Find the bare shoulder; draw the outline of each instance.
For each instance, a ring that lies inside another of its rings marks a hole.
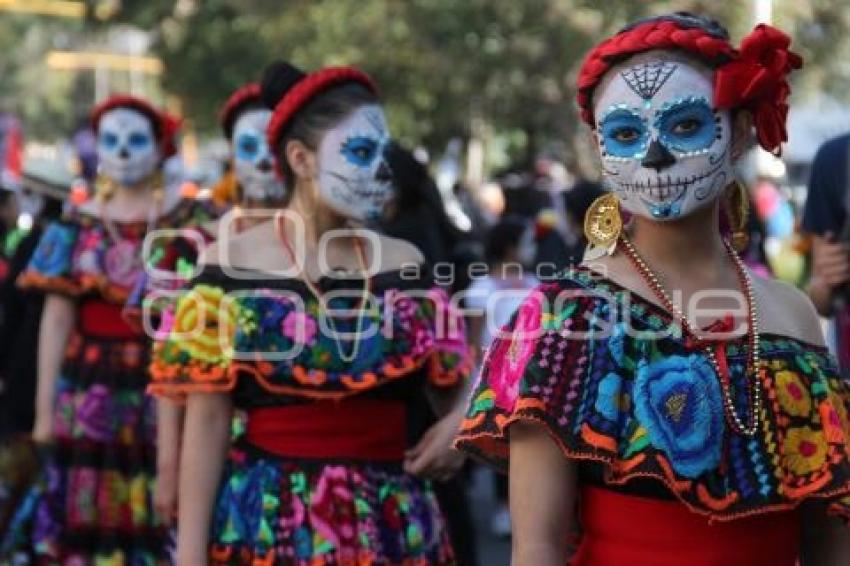
[[[276,248],[276,246],[270,246],[269,242],[276,242],[276,236],[270,222],[265,222],[247,229],[240,233],[220,232],[217,239],[205,248],[199,259],[201,265],[223,265],[253,269],[261,269],[268,264],[269,260],[267,252]],[[276,255],[275,260],[280,260]]]
[[[377,253],[380,255],[376,261],[379,266],[381,271],[388,271],[412,265],[420,265],[425,261],[424,257],[418,248],[411,243],[405,240],[376,233],[378,246]],[[370,253],[376,253],[376,252],[370,249]]]
[[[762,277],[751,272],[750,274],[753,284],[762,331],[785,335],[806,342],[821,346],[825,345],[820,319],[808,296],[792,285],[775,279]]]

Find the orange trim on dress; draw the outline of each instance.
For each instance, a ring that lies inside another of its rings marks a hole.
[[[657,480],[667,487],[677,500],[694,513],[708,517],[710,522],[723,522],[770,513],[797,509],[801,504],[810,499],[822,500],[833,500],[846,495],[850,504],[850,481],[834,489],[819,491],[826,484],[821,477],[817,482],[817,487],[794,489],[790,492],[798,496],[805,493],[805,498],[793,499],[787,502],[768,505],[727,514],[722,514],[708,507],[698,507],[684,498],[682,494],[689,490],[692,482],[677,480],[673,471],[666,459],[660,454],[655,455],[660,467],[665,471],[663,475],[650,471],[637,472],[623,469],[611,455],[601,454],[596,451],[591,452],[569,448],[550,426],[544,413],[531,409],[526,409],[521,413],[516,411],[510,415],[500,415],[497,432],[483,431],[474,433],[469,430],[475,421],[466,420],[454,442],[455,449],[464,444],[476,445],[486,444],[487,452],[502,458],[507,458],[509,449],[506,440],[506,429],[514,423],[519,421],[532,422],[540,424],[553,440],[565,457],[572,460],[595,462],[607,467],[606,480],[609,484],[622,485],[636,478],[648,478]],[[828,508],[830,514],[850,519],[850,508],[833,501]],[[474,456],[476,451],[467,452]],[[780,486],[787,490],[787,486]]]

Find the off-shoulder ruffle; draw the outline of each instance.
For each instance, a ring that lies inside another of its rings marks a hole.
[[[197,282],[166,316],[168,327],[155,345],[150,371],[152,379],[149,392],[159,395],[177,397],[193,392],[225,392],[233,390],[241,379],[252,379],[265,391],[274,395],[318,399],[338,399],[376,388],[424,369],[431,384],[438,387],[452,387],[466,379],[472,368],[471,353],[466,344],[462,316],[451,310],[444,292],[436,288],[428,291],[426,296],[409,297],[403,291],[391,290],[378,299],[378,308],[382,310],[388,301],[394,306],[388,320],[370,320],[364,328],[373,327],[373,331],[363,334],[356,357],[349,362],[341,356],[338,343],[324,333],[318,319],[318,306],[312,297],[299,295],[302,305],[271,289],[254,288],[248,295],[236,293],[231,300],[223,287]],[[207,322],[204,332],[187,337],[187,332],[201,316]],[[299,353],[288,360],[275,360],[267,353],[292,351],[296,347]],[[437,330],[437,322],[452,318],[451,331],[442,336]],[[355,326],[337,327],[340,332],[355,332]],[[350,352],[351,342],[343,342],[346,353]]]
[[[541,424],[568,459],[598,463],[604,467],[606,482],[625,485],[633,478],[654,478],[691,510],[720,521],[796,507],[808,499],[830,500],[832,513],[848,515],[840,499],[850,493],[850,452],[848,448],[850,395],[826,349],[777,335],[762,335],[761,375],[764,397],[760,431],[752,438],[736,435],[725,422],[718,378],[702,352],[688,350],[679,337],[644,339],[631,335],[618,312],[628,312],[631,329],[658,330],[668,326],[670,318],[659,308],[632,295],[630,303],[623,302],[623,289],[599,280],[586,270],[579,270],[532,293],[487,353],[455,446],[505,471],[509,458],[509,427],[520,420]],[[725,352],[734,384],[743,386],[746,345],[744,338],[728,341]],[[603,333],[603,320],[611,325],[612,331]],[[737,412],[744,413],[743,394]]]
[[[98,296],[110,302],[124,304],[130,309],[141,309],[141,299],[147,290],[143,288],[147,281],[141,262],[136,256],[140,254],[144,232],[147,227],[145,223],[123,223],[115,226],[128,239],[116,245],[100,220],[75,209],[64,218],[48,225],[27,267],[18,277],[17,284],[21,287],[64,295],[74,298],[85,296]],[[194,262],[198,250],[189,249],[196,238],[189,238],[170,237],[157,239],[154,251],[157,255],[155,267],[164,270],[173,269],[182,261]],[[170,212],[157,222],[157,228],[182,229],[191,230],[209,219],[208,205],[188,199],[181,202]],[[132,268],[126,268],[132,261],[138,264]],[[186,240],[186,245],[175,245]]]

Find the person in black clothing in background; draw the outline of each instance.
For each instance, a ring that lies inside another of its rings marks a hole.
[[[585,180],[579,180],[568,190],[562,192],[557,198],[563,198],[566,216],[567,228],[578,237],[574,245],[569,245],[564,239],[559,231],[555,229],[548,230],[537,239],[537,252],[533,263],[539,268],[537,275],[541,280],[549,278],[556,272],[582,261],[586,245],[583,226],[585,214],[593,201],[603,194],[604,190],[600,184]]]
[[[396,190],[396,194],[392,213],[382,221],[382,231],[391,236],[405,239],[418,247],[430,266],[450,265],[456,276],[448,292],[460,291],[470,283],[466,275],[468,264],[479,259],[468,252],[470,236],[455,227],[446,213],[439,190],[429,174],[425,165],[419,162],[412,153],[394,142],[388,149],[387,160],[392,171]],[[475,533],[467,499],[466,480],[463,473],[446,482],[434,482],[434,489],[447,522],[451,541],[455,551],[457,562],[460,566],[474,566],[478,564],[475,541]],[[410,408],[411,412],[415,411],[410,420],[414,425],[409,433],[412,439],[418,439],[437,419],[424,399],[422,403]]]
[[[23,237],[8,261],[8,271],[0,286],[0,395],[0,533],[4,533],[12,511],[18,507],[18,498],[23,494],[32,475],[27,472],[35,470],[35,453],[29,438],[34,422],[38,332],[44,298],[43,293],[19,289],[15,283],[18,275],[27,265],[47,222],[60,217],[62,204],[59,200],[45,197],[44,206],[29,232]]]
[[[835,330],[836,352],[844,377],[850,376],[850,315],[848,286],[850,279],[850,190],[850,134],[846,134],[825,142],[818,150],[811,167],[811,172],[802,223],[804,232],[811,236],[812,246],[811,274],[807,291],[818,312],[824,317],[835,317]]]

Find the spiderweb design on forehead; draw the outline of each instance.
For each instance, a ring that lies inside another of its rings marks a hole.
[[[632,91],[644,100],[649,100],[659,91],[677,68],[677,65],[666,61],[657,61],[637,65],[620,73],[624,80]]]

